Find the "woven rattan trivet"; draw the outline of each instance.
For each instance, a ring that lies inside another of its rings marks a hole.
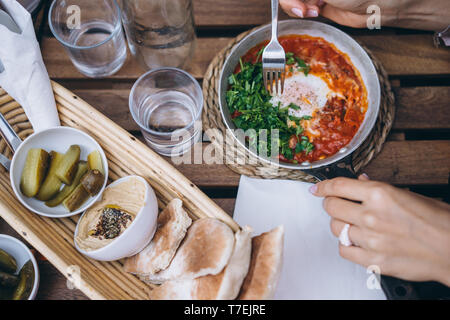
[[[386,71],[378,60],[366,47],[362,46],[366,51],[372,60],[377,71],[380,83],[381,93],[380,110],[377,121],[371,133],[365,141],[352,155],[352,163],[356,172],[366,165],[380,152],[394,121],[395,109],[395,100]],[[220,153],[219,157],[223,157],[223,163],[236,173],[254,177],[267,178],[271,179],[276,178],[307,181],[310,182],[315,181],[315,178],[299,170],[295,170],[277,167],[261,161],[247,151],[239,144],[234,141],[225,139],[211,139],[216,151]],[[205,101],[202,117],[204,130],[213,129],[220,130],[222,133],[226,133],[226,127],[222,119],[218,98],[218,85],[220,78],[220,73],[225,60],[232,49],[237,43],[253,30],[241,34],[228,43],[226,47],[217,54],[210,64],[204,76],[203,83],[203,93]]]

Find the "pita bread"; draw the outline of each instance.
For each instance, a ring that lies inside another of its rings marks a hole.
[[[194,279],[168,281],[151,291],[150,298],[161,300],[231,300],[236,298],[239,293],[240,288],[249,269],[251,253],[251,235],[252,229],[249,227],[245,227],[235,234],[235,243],[233,252],[227,266],[218,275],[208,275]]]
[[[188,227],[191,225],[192,221],[182,207],[182,201],[174,198],[158,216],[158,228],[152,240],[148,246],[136,255],[127,259],[124,264],[125,271],[136,274],[143,275],[154,274],[168,267],[179,246],[186,234]]]
[[[216,219],[208,218],[203,218],[193,222],[187,233],[185,238],[175,255],[168,268],[153,275],[148,275],[140,278],[147,282],[158,284],[171,280],[193,279],[202,276],[210,274],[219,274],[227,264],[233,250],[234,242],[234,235],[232,230],[224,223]]]
[[[276,287],[281,270],[282,264],[283,241],[284,235],[284,229],[282,225],[270,231],[262,234],[252,239],[252,254],[249,271],[242,286],[238,299],[241,300],[261,300],[272,299],[275,292]]]

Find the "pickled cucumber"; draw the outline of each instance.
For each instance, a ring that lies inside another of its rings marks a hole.
[[[73,190],[73,191],[62,203],[65,208],[69,211],[71,212],[76,210],[83,205],[83,204],[86,200],[90,198],[90,196],[86,189],[85,189],[81,183]]]
[[[64,156],[63,154],[53,151],[51,151],[50,154],[51,160],[49,169],[46,177],[36,197],[38,199],[42,201],[46,201],[50,199],[60,190],[62,183],[60,179],[56,175],[56,170],[60,162]]]
[[[29,149],[27,156],[24,168],[23,169],[20,183],[20,187],[21,191],[25,196],[30,197],[34,197],[38,192],[46,173],[48,165],[48,159],[49,155],[45,150],[37,148]]]
[[[0,270],[10,273],[15,273],[17,270],[17,264],[15,259],[9,254],[1,249],[0,250]]]
[[[97,150],[92,152],[88,155],[88,156],[87,160],[89,165],[89,168],[92,170],[96,170],[100,171],[103,175],[105,174],[102,161],[102,158],[99,151]]]
[[[68,149],[63,158],[59,163],[56,169],[56,175],[64,184],[69,185],[72,183],[77,170],[77,165],[80,159],[80,155],[81,151],[80,147],[77,145],[72,145]]]
[[[99,170],[93,169],[95,170],[91,170],[81,179],[81,183],[87,192],[92,196],[97,195],[100,191],[103,185],[104,181],[104,176]]]
[[[85,175],[88,170],[88,165],[86,161],[81,161],[78,163],[77,170],[75,176],[71,185],[65,185],[63,189],[58,193],[57,193],[55,197],[50,200],[45,202],[45,204],[49,207],[55,207],[62,203],[64,199],[68,197],[74,190],[79,184],[81,179]]]
[[[19,278],[15,275],[0,271],[0,286],[7,287],[15,287],[17,286],[19,282]]]
[[[20,271],[19,276],[19,282],[13,294],[12,299],[15,300],[27,300],[30,295],[32,291],[35,279],[34,268],[30,259],[24,265]]]

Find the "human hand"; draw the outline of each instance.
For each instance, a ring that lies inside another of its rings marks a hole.
[[[359,179],[339,178],[323,181],[313,186],[310,191],[316,196],[325,197],[323,204],[324,208],[331,217],[331,231],[337,238],[345,224],[350,224],[349,237],[354,246],[347,246],[339,245],[339,252],[342,257],[356,263],[366,267],[374,265],[379,267],[382,274],[413,281],[439,281],[450,287],[450,206],[442,202],[403,190],[384,183],[369,180],[361,175]]]
[[[367,21],[373,12],[366,12],[370,6],[375,5],[380,8],[381,20],[381,25],[405,28],[432,30],[439,31],[445,28],[450,22],[450,1],[446,0],[436,0],[432,2],[426,1],[407,0],[401,1],[369,0],[280,0],[280,5],[285,12],[292,17],[317,17],[319,14],[342,25],[358,28],[362,28],[367,27]]]

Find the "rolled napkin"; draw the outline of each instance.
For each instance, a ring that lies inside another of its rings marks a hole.
[[[312,195],[308,190],[312,184],[298,181],[253,179],[242,175],[240,182],[234,214],[234,219],[241,225],[251,225],[256,236],[279,225],[284,225],[285,231],[283,266],[277,289],[275,295],[275,299],[372,299],[377,300],[386,298],[381,288],[374,284],[374,275],[363,267],[340,257],[338,247],[339,241],[332,234],[330,228],[330,217],[324,210],[322,206],[322,199]]]
[[[17,1],[11,0],[0,0],[0,3],[3,8],[13,19],[22,32],[20,34],[12,31],[5,26],[0,24],[0,59],[3,71],[0,74],[0,86],[21,105],[32,125],[35,132],[60,125],[51,83],[42,58],[39,45],[37,41],[31,16]]]

